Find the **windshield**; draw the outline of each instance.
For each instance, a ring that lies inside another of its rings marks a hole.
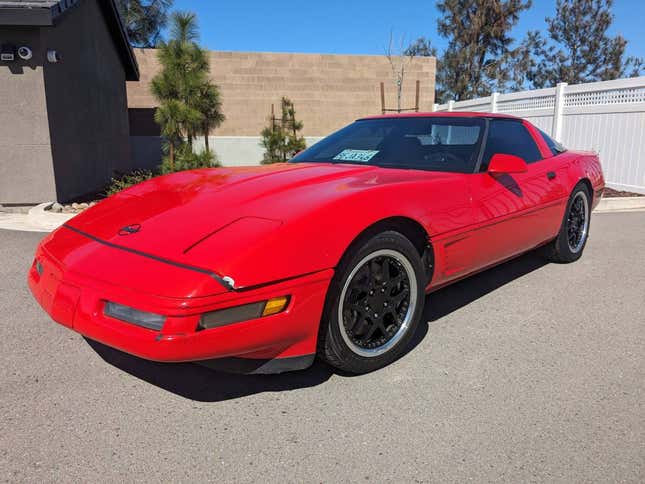
[[[359,120],[322,140],[294,157],[291,162],[349,163],[447,172],[472,173],[476,164],[484,131],[485,121],[479,118],[439,117],[401,117]]]

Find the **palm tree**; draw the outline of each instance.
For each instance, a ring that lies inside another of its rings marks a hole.
[[[174,12],[171,17],[171,27],[170,31],[172,40],[184,45],[190,44],[194,46],[199,39],[199,31],[197,21],[196,14],[192,12],[182,12]]]
[[[158,56],[162,69],[151,82],[151,91],[160,104],[154,119],[162,126],[162,133],[167,142],[170,170],[191,164],[189,163],[175,164],[175,156],[192,156],[192,141],[198,135],[203,133],[206,138],[206,150],[210,152],[207,139],[209,131],[218,126],[224,119],[221,109],[221,103],[218,89],[209,79],[209,66],[207,53],[196,43],[198,39],[198,29],[195,14],[187,12],[175,12],[171,18],[170,39],[166,42],[160,42]],[[181,146],[186,138],[187,147]]]
[[[182,121],[185,114],[183,111],[183,105],[179,102],[175,100],[169,100],[156,109],[154,116],[155,122],[161,126],[161,134],[166,140],[169,156],[169,168],[174,172],[175,154],[175,148],[182,139]]]
[[[209,140],[209,136],[212,130],[220,126],[225,119],[225,117],[221,110],[221,104],[220,95],[218,87],[209,81],[202,85],[200,95],[197,101],[196,109],[200,111],[202,117],[200,129],[201,133],[204,137],[205,149],[210,152]]]

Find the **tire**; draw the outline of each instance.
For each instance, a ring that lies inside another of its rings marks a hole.
[[[558,263],[568,263],[576,261],[581,257],[587,242],[589,234],[591,207],[591,196],[587,187],[584,183],[578,183],[574,188],[568,201],[560,230],[556,238],[545,247],[545,255],[550,261]],[[582,209],[584,220],[580,221],[579,214]]]
[[[426,279],[421,258],[416,248],[406,237],[395,231],[385,231],[367,240],[360,240],[349,249],[340,262],[328,291],[319,334],[318,355],[329,364],[343,371],[358,374],[370,372],[387,365],[402,355],[407,349],[416,331],[423,313]]]

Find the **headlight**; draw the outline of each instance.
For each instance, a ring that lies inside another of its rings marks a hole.
[[[206,329],[218,327],[271,315],[276,314],[283,311],[289,303],[289,296],[280,296],[282,297],[273,298],[269,300],[232,307],[203,314],[200,320],[199,329]]]
[[[141,311],[130,307],[107,301],[104,307],[104,314],[111,317],[130,323],[150,329],[160,331],[162,328],[166,318],[164,316],[153,313]]]

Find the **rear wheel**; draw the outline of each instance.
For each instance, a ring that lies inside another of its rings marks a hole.
[[[365,373],[385,366],[401,355],[406,349],[415,332],[422,314],[425,295],[425,277],[420,255],[412,243],[398,232],[388,231],[380,234],[350,249],[339,265],[328,292],[319,339],[319,354],[330,364],[340,369],[354,373]]]
[[[546,246],[546,253],[547,257],[554,262],[565,263],[576,261],[580,258],[587,242],[589,233],[591,209],[591,202],[589,190],[585,184],[579,183],[574,189],[568,201],[563,221],[560,230],[556,239]]]

